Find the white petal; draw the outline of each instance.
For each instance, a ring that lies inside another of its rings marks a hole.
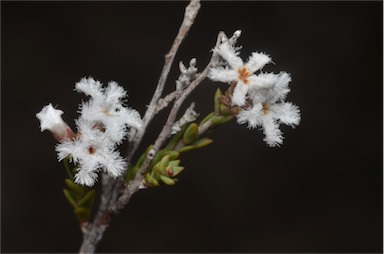
[[[253,73],[262,68],[271,61],[271,58],[267,55],[263,53],[254,52],[249,58],[247,63],[246,65],[247,69],[249,69],[251,73]]]
[[[108,86],[105,90],[105,102],[108,104],[115,104],[119,103],[119,101],[127,95],[125,90],[115,82],[114,81],[110,81],[112,82],[109,82]]]
[[[213,51],[217,53],[223,58],[223,59],[227,61],[229,65],[232,69],[236,69],[242,67],[244,64],[241,58],[236,55],[238,55],[233,47],[231,46],[227,43],[222,43],[218,48]]]
[[[292,127],[294,127],[299,124],[300,120],[300,113],[299,108],[291,103],[287,102],[289,103],[284,103],[276,104],[272,105],[270,110],[273,111],[274,117],[278,119],[282,123],[283,123]]]
[[[85,185],[89,187],[93,186],[97,180],[97,176],[98,176],[96,172],[84,170],[85,169],[81,169],[74,177],[75,179],[75,183],[82,185]]]
[[[272,117],[270,114],[264,116],[263,121],[263,128],[265,136],[264,140],[270,147],[279,146],[283,141],[283,136],[278,124]]]
[[[290,89],[288,86],[290,81],[291,81],[291,78],[289,74],[285,72],[282,72],[278,74],[278,78],[275,85],[273,90],[275,94],[274,95],[271,99],[272,102],[275,102],[279,100],[284,100],[287,94],[289,93]]]
[[[233,81],[237,80],[238,76],[238,72],[234,70],[226,68],[227,69],[221,68],[212,68],[209,73],[208,76],[211,80],[227,83],[231,83]]]
[[[273,88],[278,80],[279,76],[275,74],[271,73],[261,73],[263,74],[256,75],[252,75],[248,78],[250,87],[255,88]]]
[[[237,122],[240,124],[248,123],[248,128],[256,128],[256,127],[261,125],[262,121],[263,114],[262,109],[262,104],[260,103],[256,103],[251,109],[247,110],[241,110],[237,116]]]
[[[245,103],[248,90],[249,87],[243,83],[244,82],[239,81],[236,86],[232,97],[232,105],[234,105],[243,106]]]
[[[117,177],[121,175],[122,175],[126,168],[126,164],[123,158],[116,152],[115,152],[106,157],[104,164],[104,169],[108,175],[112,176],[113,177]]]
[[[129,108],[122,108],[120,113],[124,121],[127,125],[136,129],[140,129],[142,126],[142,121],[140,115],[136,110]]]
[[[78,92],[82,92],[88,96],[90,96],[94,99],[100,101],[102,101],[104,96],[103,95],[103,90],[101,82],[95,80],[91,77],[87,78],[83,78],[78,82],[77,82],[75,86],[75,90]]]

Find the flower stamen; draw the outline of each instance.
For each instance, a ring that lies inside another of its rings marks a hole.
[[[269,103],[265,102],[263,103],[262,104],[262,110],[264,115],[267,115],[269,113],[270,105]]]
[[[239,68],[237,69],[239,76],[238,74],[238,79],[242,81],[244,84],[248,85],[249,81],[248,78],[251,74],[245,66],[241,67],[243,68]]]
[[[93,146],[89,146],[88,149],[89,154],[93,155],[96,151],[96,150]]]
[[[102,110],[102,111],[106,116],[110,116],[111,114],[109,110],[105,109]]]

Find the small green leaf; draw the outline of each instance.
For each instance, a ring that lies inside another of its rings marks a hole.
[[[69,191],[73,194],[77,201],[78,200],[84,195],[84,188],[82,186],[75,184],[72,180],[68,179],[65,179],[65,183]]]
[[[79,221],[82,222],[88,221],[89,215],[89,211],[87,209],[79,207],[80,208],[75,208],[75,211],[74,212]]]
[[[168,144],[168,145],[163,149],[167,151],[171,150],[174,150],[175,146],[176,146],[183,136],[184,133],[188,126],[189,125],[184,125],[180,131],[175,135],[172,138]]]
[[[220,110],[221,114],[225,116],[229,115],[233,115],[232,111],[227,107],[225,105],[221,104],[220,105]]]
[[[195,123],[193,123],[189,125],[185,132],[183,136],[183,143],[186,145],[188,145],[192,143],[198,139],[198,125]]]
[[[169,155],[164,156],[161,160],[160,163],[156,164],[159,165],[159,169],[161,170],[161,169],[165,168],[169,161]]]
[[[87,192],[84,196],[78,203],[79,207],[81,207],[85,208],[89,210],[92,207],[96,193],[96,191],[94,190],[90,190],[92,191]]]
[[[176,166],[178,167],[174,167],[172,170],[173,172],[173,176],[176,176],[181,173],[184,169],[184,167],[180,166]]]
[[[148,185],[152,187],[158,186],[160,185],[158,181],[153,177],[152,176],[151,174],[147,173],[145,177],[145,180]]]
[[[152,149],[153,145],[150,145],[146,150],[140,157],[135,166],[137,166],[139,168],[141,167],[147,156],[150,150]]]
[[[161,170],[160,165],[160,161],[159,163],[155,165],[152,169],[151,176],[155,176],[159,174],[157,173]]]
[[[227,115],[229,116],[225,116],[221,117],[217,123],[219,125],[232,121],[234,118],[234,116],[232,115]]]
[[[168,151],[167,154],[169,156],[169,160],[172,161],[178,158],[179,156],[179,152],[175,151]]]
[[[211,122],[211,126],[209,127],[213,128],[217,126],[218,125],[220,125],[228,122],[234,119],[234,116],[230,115],[226,116],[216,116],[212,117]]]
[[[167,185],[174,185],[175,183],[176,182],[172,179],[166,176],[162,175],[160,175],[160,179]]]
[[[180,149],[179,152],[179,153],[183,153],[194,149],[196,148],[192,145],[188,145],[190,146],[185,146]]]
[[[220,113],[220,104],[221,106],[219,99],[219,98],[222,94],[222,93],[220,89],[221,88],[218,88],[215,93],[214,96],[214,111],[216,115],[219,115]]]
[[[174,161],[170,161],[168,164],[167,168],[170,167],[178,166],[180,164],[180,160],[172,160]]]
[[[215,116],[215,113],[213,112],[209,114],[200,122],[200,126],[201,126],[210,120],[211,120],[212,117]]]
[[[73,171],[74,169],[71,165],[70,160],[70,156],[68,156],[63,160],[65,167],[66,171],[70,179],[73,179],[74,175]]]
[[[71,194],[67,189],[63,189],[64,194],[67,199],[74,208],[77,208],[78,206],[76,202]]]
[[[166,155],[168,151],[164,149],[163,149],[159,151],[158,151],[154,157],[154,158],[151,162],[148,168],[149,169],[153,168],[157,163],[161,161],[164,156],[166,156]]]
[[[197,141],[192,144],[196,150],[196,148],[201,148],[206,146],[212,143],[214,141],[211,139],[207,138],[203,138]]]
[[[125,176],[125,181],[127,184],[134,179],[136,175],[143,163],[149,152],[152,148],[154,146],[150,145],[146,150],[140,157],[134,167],[129,166],[127,172]]]

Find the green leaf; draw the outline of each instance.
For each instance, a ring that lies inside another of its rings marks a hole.
[[[165,184],[170,185],[174,185],[175,183],[176,182],[172,179],[166,176],[162,175],[160,175],[160,178]]]
[[[161,160],[160,163],[156,164],[159,165],[159,169],[161,169],[165,168],[169,161],[169,155],[164,156]]]
[[[178,166],[180,164],[180,160],[172,160],[174,161],[170,161],[168,164],[167,168],[170,167]]]
[[[84,208],[78,207],[77,209],[76,207],[74,212],[79,221],[82,222],[88,221],[89,216],[89,212],[88,210]]]
[[[180,149],[179,152],[179,153],[183,153],[194,149],[196,148],[192,145],[188,145],[190,146],[185,146]]]
[[[230,115],[226,116],[216,116],[212,117],[211,122],[212,123],[210,127],[213,128],[217,126],[218,125],[220,125],[228,122],[234,119],[234,116]]]
[[[161,167],[160,169],[160,163],[157,164],[153,167],[151,172],[150,173],[152,177],[157,176],[159,171],[160,171]]]
[[[173,176],[176,176],[181,173],[184,169],[184,167],[180,166],[176,166],[178,167],[174,167],[172,170],[173,172]]]
[[[73,194],[77,201],[78,200],[84,195],[84,189],[83,187],[76,184],[71,180],[69,179],[65,179],[65,183],[69,191]]]
[[[183,126],[179,132],[175,135],[173,137],[168,144],[168,145],[163,149],[167,151],[171,150],[174,150],[175,146],[176,146],[183,136],[184,133],[188,126],[189,125],[184,125],[186,126]]]
[[[148,185],[152,187],[158,186],[160,185],[159,183],[151,174],[147,173],[145,176],[145,180]]]
[[[180,152],[174,151],[168,151],[167,154],[169,156],[169,160],[172,161],[173,161],[178,158],[180,154],[178,153]]]
[[[70,156],[66,156],[68,157],[64,158],[64,160],[63,160],[66,171],[70,179],[73,179],[74,175],[73,170],[74,172],[74,168],[71,165],[70,160]]]
[[[185,132],[183,136],[183,143],[186,145],[188,145],[194,142],[198,139],[198,125],[195,123],[193,123],[189,125]]]
[[[151,149],[152,149],[153,145],[150,145],[146,150],[140,157],[135,166],[139,167],[140,168],[145,160],[147,156]]]
[[[85,209],[90,210],[93,204],[96,193],[96,191],[94,190],[90,190],[92,191],[87,192],[82,199],[78,202],[78,206],[80,207],[87,208]]]
[[[215,93],[214,96],[214,111],[216,115],[219,115],[220,113],[220,104],[221,106],[219,99],[219,98],[222,94],[222,93],[220,89],[221,88],[218,88]]]
[[[67,189],[63,189],[64,194],[67,199],[74,208],[77,208],[78,206],[76,202],[71,194]]]
[[[152,149],[153,145],[150,145],[146,150],[140,157],[135,165],[136,166],[130,167],[129,166],[126,174],[125,177],[125,181],[127,184],[134,179],[137,173],[142,165],[150,150]]]
[[[149,169],[153,168],[166,154],[167,150],[163,149],[161,150],[159,150],[154,157],[150,164],[148,168]]]
[[[219,125],[232,121],[234,118],[234,116],[232,115],[227,115],[229,116],[225,116],[221,117],[217,123]]]
[[[196,148],[201,148],[206,146],[212,143],[214,141],[211,139],[207,138],[203,138],[197,141],[192,144],[196,150]]]
[[[210,120],[211,120],[212,117],[215,116],[215,113],[213,112],[209,114],[200,122],[200,126],[201,126]]]
[[[220,105],[220,110],[221,114],[225,116],[229,115],[233,115],[232,111],[227,107],[225,105],[221,104]]]

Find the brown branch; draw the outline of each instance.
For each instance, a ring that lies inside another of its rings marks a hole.
[[[187,97],[206,77],[210,69],[217,61],[217,56],[214,54],[208,64],[202,72],[198,74],[191,84],[185,89],[175,101],[167,120],[163,128],[156,141],[136,176],[129,186],[125,188],[122,194],[116,202],[109,209],[111,213],[118,213],[127,204],[134,193],[139,190],[142,183],[144,179],[145,174],[154,156],[160,149],[171,133],[172,127],[176,120],[177,114],[182,104]],[[219,33],[215,48],[221,43],[223,37],[223,33]]]
[[[168,75],[176,54],[180,45],[187,35],[195,19],[200,8],[200,0],[192,0],[186,8],[184,18],[177,35],[170,50],[165,56],[165,63],[157,85],[156,89],[149,105],[143,118],[143,127],[137,132],[132,141],[128,151],[127,159],[129,163],[133,155],[136,151],[142,139],[146,129],[148,125],[154,116],[157,112],[156,108],[159,100],[161,97]]]
[[[180,45],[188,33],[195,19],[200,8],[200,0],[191,0],[191,1],[185,10],[184,18],[177,35],[169,52],[165,56],[165,63],[155,91],[151,101],[143,118],[143,126],[134,136],[131,140],[128,151],[127,158],[129,164],[140,143],[144,135],[146,128],[156,113],[156,108],[163,91],[168,75],[176,54]],[[80,248],[80,253],[93,253],[95,250],[98,243],[102,238],[104,232],[109,225],[110,215],[110,210],[105,209],[113,203],[114,203],[118,196],[123,185],[123,179],[121,177],[115,181],[109,179],[105,181],[109,184],[109,188],[103,190],[102,195],[102,201],[97,212],[93,223],[88,224],[87,228],[83,230],[83,242]]]

